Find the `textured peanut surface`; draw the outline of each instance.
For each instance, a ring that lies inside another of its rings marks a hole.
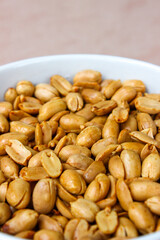
[[[77,73],[70,82],[62,76],[58,75],[51,76],[50,82],[33,85],[30,81],[24,80],[17,83],[16,88],[9,87],[4,96],[4,101],[0,103],[0,223],[2,232],[22,238],[38,240],[91,240],[126,239],[133,238],[160,230],[160,99],[159,94],[148,94],[144,83],[138,79],[124,81],[109,79],[104,79],[100,72],[92,70],[84,70]]]

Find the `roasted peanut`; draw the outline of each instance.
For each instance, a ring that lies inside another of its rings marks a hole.
[[[111,98],[114,94],[122,85],[120,80],[116,80],[118,81],[111,81],[106,87],[105,85],[103,92],[104,90],[104,95],[105,95],[107,99]]]
[[[4,224],[11,216],[11,211],[9,205],[6,203],[0,203],[0,225]]]
[[[85,104],[84,108],[81,110],[75,113],[79,116],[81,116],[85,118],[85,119],[89,121],[95,117],[95,114],[91,111],[92,109],[92,105],[90,104]]]
[[[77,73],[74,77],[73,81],[74,83],[83,81],[85,80],[90,82],[94,82],[101,83],[102,77],[100,72],[92,70],[84,70],[82,71]]]
[[[18,178],[19,170],[19,166],[10,158],[6,156],[6,157],[4,156],[1,160],[0,164],[1,168],[2,171],[5,177],[8,178],[13,179]]]
[[[5,116],[2,114],[0,114],[0,133],[5,133],[9,131],[9,123]]]
[[[88,168],[84,171],[83,176],[85,180],[87,183],[91,183],[94,179],[99,173],[106,173],[106,169],[102,161],[94,161],[94,162],[90,164]]]
[[[41,179],[49,177],[49,176],[46,171],[45,171],[43,167],[23,167],[20,172],[20,177],[27,181],[37,181]]]
[[[136,90],[132,87],[128,86],[124,86],[124,87],[119,88],[114,94],[112,97],[112,99],[116,101],[119,105],[121,102],[121,101],[125,101],[129,102],[135,98],[136,94]]]
[[[71,91],[72,87],[71,83],[61,76],[59,75],[55,75],[51,77],[50,81],[51,85],[57,89],[59,93],[60,92],[63,96],[67,96],[65,95],[69,94],[67,93]]]
[[[106,101],[102,101],[97,103],[92,106],[92,112],[99,116],[101,116],[102,114],[102,116],[107,114],[111,112],[117,105],[117,103],[113,100],[110,100]]]
[[[83,89],[81,93],[83,98],[84,99],[86,103],[95,104],[101,101],[104,101],[105,100],[105,96],[100,92],[96,90],[92,89],[85,89],[87,88]]]
[[[15,88],[11,88],[7,89],[7,91],[5,93],[4,97],[5,101],[13,103],[16,97],[17,97],[17,93]]]
[[[78,169],[85,170],[89,167],[90,164],[94,162],[95,161],[91,158],[81,154],[73,154],[75,155],[71,155],[66,162],[68,164],[73,167]]]
[[[160,157],[158,153],[151,153],[151,154],[147,156],[144,160],[142,164],[142,177],[150,178],[151,179],[155,181],[159,180],[160,176]]]
[[[10,124],[10,132],[16,132],[21,133],[27,136],[29,140],[33,140],[34,139],[35,131],[35,127],[27,124],[20,121],[12,121]]]
[[[38,221],[39,223],[39,228],[41,229],[45,229],[52,230],[58,232],[63,233],[63,230],[59,223],[54,219],[46,215],[42,214],[41,214]]]
[[[117,139],[118,138],[119,130],[119,126],[118,124],[115,120],[109,119],[108,118],[103,128],[102,133],[102,137],[105,138],[112,137]]]
[[[116,231],[115,236],[118,237],[137,237],[138,235],[137,229],[136,228],[132,221],[131,222],[128,218],[124,217],[120,217],[119,220],[119,225]]]
[[[23,80],[25,81],[19,81],[16,86],[16,90],[18,94],[19,95],[24,94],[22,95],[28,96],[32,96],[34,92],[34,85],[29,81]]]
[[[54,240],[52,239],[57,240],[62,240],[64,239],[62,233],[60,233],[56,231],[44,229],[37,231],[35,235],[34,236],[34,240],[42,240],[46,239],[47,240]]]
[[[79,94],[81,93],[69,93],[66,97],[66,101],[68,109],[73,112],[75,112],[81,110],[83,107],[83,99],[81,95]]]
[[[107,138],[98,140],[96,143],[94,143],[91,149],[92,154],[96,157],[100,151],[104,150],[108,145],[113,144],[117,144],[117,139],[113,137],[109,137]]]
[[[43,83],[36,85],[35,89],[35,93],[34,94],[36,97],[37,98],[43,102],[47,102],[53,98],[56,97],[60,96],[59,95],[59,94],[56,88],[55,88],[49,84]]]
[[[109,159],[108,166],[109,172],[116,178],[124,178],[125,176],[125,171],[123,163],[121,159],[118,155],[116,155],[114,156]]]
[[[127,80],[123,82],[123,86],[129,86],[135,88],[135,90],[141,92],[145,92],[146,89],[144,83],[140,80]]]
[[[157,215],[160,215],[160,196],[153,196],[155,197],[148,198],[145,202],[145,203],[150,210],[152,212]]]

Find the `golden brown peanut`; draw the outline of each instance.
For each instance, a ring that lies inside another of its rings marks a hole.
[[[155,122],[153,120],[149,114],[147,113],[138,113],[137,116],[138,127],[139,131],[141,131],[148,128],[151,128],[153,132],[153,135],[156,135],[157,131]]]
[[[1,185],[4,181],[5,183],[5,181],[6,180],[4,175],[1,169],[0,171],[0,183]]]
[[[144,93],[144,96],[155,100],[160,101],[160,94],[158,93]]]
[[[33,239],[33,237],[35,233],[35,231],[29,230],[25,231],[23,231],[15,235],[15,237],[26,239]]]
[[[94,123],[100,124],[104,125],[107,119],[107,116],[96,116],[89,122]]]
[[[70,204],[59,199],[61,198],[57,197],[56,204],[56,206],[59,212],[64,216],[69,219],[70,219],[74,218],[72,214],[71,215]]]
[[[44,152],[49,153],[53,151],[50,149],[46,149],[42,151],[37,153],[33,156],[31,157],[28,163],[28,167],[41,167],[42,166],[41,161],[41,157],[43,153]]]
[[[113,100],[109,100],[107,101],[102,101],[97,103],[93,105],[91,111],[96,114],[96,115],[101,116],[105,115],[111,112],[117,105],[117,103]]]
[[[112,113],[114,120],[118,123],[123,123],[127,121],[129,114],[129,109],[120,107],[117,107],[113,109]]]
[[[160,157],[158,153],[151,153],[151,154],[147,156],[144,160],[142,164],[142,177],[147,178],[149,178],[155,181],[159,180],[160,176]]]
[[[6,197],[8,186],[8,182],[4,182],[0,184],[0,202],[5,202],[6,201]]]
[[[144,201],[154,196],[160,195],[160,184],[158,182],[154,182],[148,179],[144,179],[139,178],[141,179],[136,179],[129,184],[129,186],[132,196],[135,201]]]
[[[113,144],[117,144],[117,139],[113,137],[109,137],[107,138],[98,140],[96,143],[94,143],[91,149],[91,151],[93,155],[94,156],[96,157],[100,151],[104,150],[108,145]]]
[[[3,101],[5,102],[0,102],[0,114],[3,114],[7,119],[8,117],[10,112],[13,108],[11,103],[9,102],[7,102]]]
[[[28,161],[31,157],[32,155],[30,151],[25,148],[25,147],[20,141],[16,140],[9,140],[9,145],[6,145],[5,148],[6,151],[9,156],[17,163],[21,165],[26,166]]]
[[[108,145],[105,149],[100,151],[97,156],[96,155],[95,161],[103,161],[104,164],[108,164],[107,163],[110,157],[117,153],[118,152],[122,151],[121,150],[121,146],[117,144],[112,144]]]
[[[69,192],[72,194],[78,194],[76,195],[83,194],[86,190],[86,184],[82,176],[79,174],[74,170],[68,170],[70,169],[66,170],[61,174],[60,178],[60,182],[63,187]]]
[[[68,219],[66,217],[59,215],[53,215],[52,218],[53,219],[57,221],[62,228],[65,228],[66,224],[68,223]]]
[[[85,104],[84,108],[81,110],[75,113],[79,116],[82,116],[83,117],[89,121],[95,117],[95,114],[91,111],[92,107],[92,105],[90,104]]]
[[[42,128],[43,143],[44,144],[48,144],[48,142],[52,140],[52,129],[50,125],[45,121],[44,121],[40,124],[41,130]]]
[[[23,80],[25,81],[19,81],[16,86],[16,90],[18,94],[19,95],[24,94],[22,95],[28,96],[32,96],[34,92],[34,85],[29,81]]]
[[[135,98],[136,94],[136,90],[132,87],[128,86],[124,86],[124,87],[119,88],[114,94],[112,97],[112,99],[116,101],[118,104],[122,101],[126,101],[129,102],[133,99]]]
[[[59,154],[59,158],[63,161],[67,161],[67,160],[71,155],[78,154],[82,154],[89,157],[91,156],[91,151],[87,148],[82,146],[72,145],[68,145],[64,147],[63,147]]]
[[[122,151],[120,156],[124,167],[125,173],[125,177],[128,178],[133,178],[140,177],[141,173],[141,161],[139,155],[134,151],[128,150],[124,150]]]
[[[43,141],[43,138],[42,129],[39,123],[36,124],[35,133],[35,144],[38,145],[42,145]]]
[[[148,198],[145,202],[145,203],[152,213],[157,214],[155,215],[160,215],[160,196],[153,196],[155,197]]]
[[[9,117],[10,121],[19,121],[23,118],[32,117],[31,115],[21,110],[12,110],[11,112],[10,110]],[[26,122],[24,123],[28,124],[30,123]]]
[[[85,219],[89,222],[94,222],[96,214],[98,213],[99,209],[99,208],[96,204],[91,201],[84,199],[79,199],[73,202],[71,202],[71,213],[72,213],[74,217],[80,218],[84,218]]]
[[[62,233],[56,231],[44,229],[42,230],[40,230],[36,232],[33,239],[36,240],[54,240],[52,239],[57,240],[64,240]]]
[[[31,193],[31,188],[29,183],[22,179],[19,178],[14,180],[9,184],[6,197],[9,204],[17,209],[19,209],[26,208],[28,205],[30,201]]]
[[[129,115],[129,116],[126,122],[122,123],[121,125],[121,129],[128,129],[130,131],[136,131],[137,129],[137,122],[136,118],[132,115]]]
[[[101,84],[101,89],[102,87],[101,92],[104,93],[104,88],[110,84],[110,83],[116,81],[112,79],[106,79],[102,81]]]
[[[22,103],[23,102],[34,103],[41,104],[41,101],[38,99],[37,98],[28,96],[20,95],[20,102]]]
[[[5,177],[8,178],[13,179],[18,178],[19,171],[19,167],[12,159],[7,156],[5,156],[1,159],[0,166],[2,171]]]
[[[38,218],[38,213],[36,211],[29,209],[22,209],[14,213],[12,218],[5,223],[2,227],[2,231],[6,233],[12,234],[16,234],[23,231],[30,230],[31,230],[36,226]]]
[[[18,110],[19,108],[19,104],[21,103],[20,96],[17,96],[14,101],[13,104],[13,108],[14,110]]]
[[[87,122],[87,119],[81,116],[77,115],[73,113],[69,113],[71,114],[67,114],[62,117],[61,116],[60,122],[60,126],[67,132],[72,132],[79,133],[80,131],[80,126]]]
[[[11,216],[11,212],[10,208],[8,204],[3,202],[4,203],[0,203],[0,225],[4,224]]]
[[[53,151],[49,152],[43,152],[41,156],[41,163],[43,167],[50,177],[55,178],[59,177],[62,171],[62,165],[60,161],[60,160]]]
[[[35,88],[35,92],[34,94],[36,97],[37,98],[43,102],[47,102],[51,100],[52,98],[60,96],[59,95],[59,94],[56,88],[55,88],[49,84],[43,83],[39,83],[41,84],[37,84]]]
[[[63,77],[59,75],[55,75],[51,77],[50,80],[50,84],[58,90],[58,92],[64,96],[66,96],[68,93],[69,92],[71,91],[72,87],[71,83],[68,81]]]
[[[102,137],[105,138],[112,137],[117,139],[119,134],[119,125],[116,121],[111,119],[107,119],[107,120],[103,128],[102,133]]]
[[[5,133],[9,131],[9,123],[5,116],[4,115],[0,113],[0,133]]]
[[[23,103],[19,103],[18,106],[21,110],[29,114],[33,114],[34,115],[39,113],[40,109],[42,106],[40,103],[34,102],[21,102]]]
[[[86,80],[82,80],[84,81],[79,81],[75,83],[74,84],[72,88],[72,91],[77,91],[81,88],[89,88],[97,90],[100,90],[100,85],[96,82],[89,82]]]
[[[63,230],[59,223],[54,219],[46,215],[42,214],[41,214],[38,220],[39,225],[39,229],[45,229],[52,230],[58,232],[63,233]]]
[[[55,183],[57,187],[57,193],[60,198],[64,201],[67,202],[71,202],[76,200],[77,198],[71,194],[57,181]]]
[[[20,121],[12,121],[10,124],[10,132],[16,132],[21,133],[27,136],[29,140],[33,140],[34,139],[35,131],[35,127],[24,123]]]
[[[146,144],[145,144],[140,154],[141,160],[143,161],[146,157],[152,153],[158,154],[158,150],[157,149],[154,145]]]
[[[17,97],[17,93],[15,88],[8,88],[6,92],[5,93],[4,97],[5,101],[12,103],[13,103],[16,97]]]
[[[145,84],[140,80],[127,80],[123,82],[123,86],[129,86],[135,88],[136,91],[139,92],[145,92],[146,88],[145,89]]]
[[[101,137],[101,132],[100,128],[99,128],[95,126],[88,126],[90,127],[86,127],[84,130],[83,129],[77,137],[76,142],[77,145],[84,146],[89,148],[92,147],[93,144],[98,141]]]
[[[85,193],[84,196],[85,199],[90,200],[94,202],[100,201],[101,200],[106,197],[107,194],[109,190],[110,185],[110,181],[108,177],[106,177],[108,176],[102,173],[101,173],[99,174],[94,178],[96,179],[92,181],[87,188]]]
[[[105,96],[100,92],[96,90],[92,89],[88,89],[86,88],[84,89],[83,89],[81,93],[83,98],[87,104],[88,103],[95,104],[101,101],[104,101],[105,100]]]
[[[29,116],[27,117],[21,118],[20,121],[26,124],[36,127],[37,122],[38,124],[38,119],[35,117]]]
[[[118,138],[118,144],[120,144],[124,142],[132,142],[131,136],[129,135],[130,131],[128,129],[124,129],[120,131]]]
[[[75,112],[81,110],[83,107],[83,99],[80,93],[69,93],[66,97],[66,102],[67,106],[70,111]]]
[[[123,179],[119,178],[121,179],[118,179],[116,186],[116,191],[117,197],[119,201],[120,204],[124,210],[128,211],[129,205],[133,202],[131,194],[128,187]]]
[[[64,236],[66,240],[69,240],[73,239],[75,231],[77,227],[80,220],[76,218],[72,219],[67,223],[67,224],[64,230]]]
[[[41,179],[49,177],[49,176],[46,171],[45,171],[43,167],[23,167],[20,172],[20,177],[27,181],[37,181]]]
[[[135,226],[132,222],[132,221],[125,217],[120,217],[119,220],[119,225],[116,231],[115,236],[118,237],[137,237],[138,235],[138,234],[137,230]]]
[[[121,158],[117,155],[114,156],[109,159],[108,165],[108,169],[111,174],[112,175],[116,178],[124,178],[125,176],[125,172],[123,164]]]
[[[50,119],[52,116],[58,112],[60,112],[66,109],[66,105],[64,101],[62,99],[58,98],[53,98],[53,99],[43,105],[40,109],[38,119],[40,122]]]
[[[106,208],[106,209],[103,210],[97,213],[96,217],[96,221],[100,230],[104,233],[106,234],[110,234],[114,233],[118,225],[118,216],[116,212]]]
[[[159,102],[156,100],[145,97],[140,97],[136,99],[135,104],[136,109],[138,109],[138,110],[146,113],[153,114],[159,113],[160,109],[160,102]]]
[[[40,213],[46,214],[50,212],[54,207],[56,199],[56,187],[53,180],[51,179],[40,179],[36,185],[33,191],[32,201],[33,199],[33,206],[36,211]]]
[[[129,205],[128,213],[130,218],[134,223],[136,227],[137,227],[140,232],[144,234],[153,232],[155,228],[155,220],[152,214],[146,206],[142,203],[136,202],[134,202]]]
[[[140,155],[142,150],[145,145],[141,143],[137,142],[125,142],[121,144],[123,150],[130,150],[134,151]]]
[[[94,82],[101,83],[102,79],[101,73],[97,71],[93,70],[85,70],[78,72],[74,77],[73,81],[74,83],[83,81],[85,80],[89,82]]]
[[[64,117],[64,115],[69,113],[69,111],[65,110],[63,111],[61,111],[54,114],[52,118],[50,118],[49,122],[48,120],[49,125],[53,126],[52,125],[52,121],[53,122],[57,121],[58,122],[63,115]]]
[[[48,123],[52,130],[52,134],[53,136],[56,132],[58,128],[58,122],[53,120],[52,118],[46,123]],[[52,120],[51,121],[51,119],[52,119]]]
[[[69,145],[70,145],[69,140],[66,135],[60,139],[57,144],[54,150],[54,153],[57,155],[59,155],[59,153],[64,146]]]
[[[116,80],[118,81],[111,81],[106,87],[105,85],[103,92],[104,90],[104,95],[105,95],[107,99],[111,98],[114,94],[122,85],[120,80]]]
[[[83,176],[85,180],[87,183],[91,183],[99,173],[106,173],[106,169],[102,161],[94,161],[94,162],[90,164],[90,165],[84,172]]]
[[[91,158],[81,154],[73,154],[75,155],[71,155],[66,162],[68,164],[73,167],[78,169],[85,170],[89,167],[90,164],[94,162],[95,161]]]

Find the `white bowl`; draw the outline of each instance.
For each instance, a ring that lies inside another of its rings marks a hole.
[[[71,81],[74,75],[79,71],[86,69],[91,69],[96,70],[101,72],[103,76],[103,79],[108,78],[125,80],[128,79],[139,79],[145,82],[146,85],[149,92],[156,93],[160,93],[160,87],[157,86],[160,80],[160,67],[152,64],[141,61],[119,57],[103,55],[93,55],[77,54],[75,55],[62,55],[41,57],[20,61],[8,64],[0,67],[0,85],[1,89],[0,100],[3,100],[3,95],[6,89],[10,87],[14,87],[17,81],[22,80],[29,80],[36,84],[42,82],[49,82],[49,78],[54,74],[58,74],[63,76]],[[150,234],[135,239],[144,240],[160,240],[160,231],[152,234]],[[0,233],[0,240],[13,240],[20,239],[2,233]]]

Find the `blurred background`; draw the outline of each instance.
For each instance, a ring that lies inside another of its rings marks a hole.
[[[32,57],[59,54],[82,53],[108,54],[138,59],[154,63],[160,65],[160,0],[71,0],[0,0],[0,65],[14,61]]]

